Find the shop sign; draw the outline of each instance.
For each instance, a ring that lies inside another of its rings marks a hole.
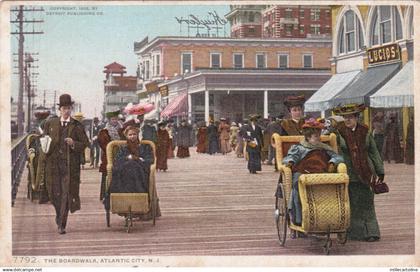
[[[160,90],[158,88],[158,83],[154,81],[152,82],[151,82],[147,84],[146,85],[146,89],[148,93],[158,92],[156,91]]]
[[[168,86],[167,85],[159,87],[159,91],[161,95],[161,97],[167,97],[168,95]]]
[[[385,46],[372,48],[367,50],[368,60],[369,64],[375,64],[387,62],[389,61],[400,60],[401,58],[400,48],[398,44],[390,44],[392,45],[387,45]]]

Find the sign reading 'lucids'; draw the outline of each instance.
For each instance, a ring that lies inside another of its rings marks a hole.
[[[401,59],[400,48],[398,44],[392,44],[384,46],[380,47],[372,48],[368,50],[367,49],[368,60],[369,64],[373,64],[386,62],[395,60],[399,60]]]

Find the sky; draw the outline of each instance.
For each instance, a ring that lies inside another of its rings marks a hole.
[[[102,109],[104,94],[103,81],[105,77],[103,71],[105,66],[115,61],[127,67],[127,75],[136,75],[137,58],[133,50],[135,41],[139,42],[148,36],[150,41],[157,36],[187,36],[187,30],[185,26],[180,34],[180,27],[175,17],[188,17],[189,13],[206,19],[208,12],[215,11],[222,17],[229,12],[229,6],[201,5],[144,5],[108,6],[104,5],[92,6],[81,6],[89,10],[83,10],[78,6],[43,6],[44,12],[27,13],[24,19],[41,18],[45,21],[40,24],[27,25],[24,30],[31,31],[44,31],[42,35],[25,35],[25,52],[39,52],[34,58],[39,60],[33,65],[37,66],[37,96],[34,101],[42,104],[44,89],[47,102],[53,102],[54,90],[58,91],[57,100],[60,93],[70,93],[74,100],[81,102],[83,112],[85,117],[91,118],[95,116],[99,116]],[[18,86],[18,75],[12,75],[12,96],[17,102]],[[18,42],[17,37],[11,37],[11,47],[14,54],[18,51]],[[86,14],[80,16],[80,12],[94,13],[94,15]],[[12,24],[12,31],[17,29]],[[226,30],[229,36],[229,25]],[[13,13],[10,18],[16,18]],[[18,56],[11,56],[13,60]],[[67,10],[74,7],[76,10]],[[79,11],[79,15],[73,14]]]

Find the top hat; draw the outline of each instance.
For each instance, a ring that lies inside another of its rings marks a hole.
[[[365,109],[365,105],[363,104],[347,104],[343,106],[338,106],[333,109],[333,113],[337,115],[343,116],[346,115],[356,114],[361,112]]]
[[[72,106],[74,103],[74,101],[72,101],[71,96],[68,94],[62,94],[59,98],[59,103],[57,104],[59,107],[66,106]]]
[[[99,118],[98,117],[94,117],[93,119],[94,123],[95,121],[99,121]]]
[[[303,105],[305,102],[306,101],[304,95],[299,95],[301,96],[288,96],[284,101],[284,105],[288,107],[289,108],[295,106],[303,106]]]
[[[311,118],[307,120],[304,121],[306,122],[302,125],[302,129],[306,129],[310,128],[317,129],[324,129],[325,127],[323,123],[316,120],[317,119]]]

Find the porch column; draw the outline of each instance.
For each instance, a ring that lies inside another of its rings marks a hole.
[[[188,121],[191,125],[192,107],[192,103],[191,94],[188,94]]]
[[[264,92],[264,118],[268,118],[268,92],[266,89]]]
[[[205,95],[205,121],[207,125],[209,122],[209,91],[207,90],[206,89],[204,93]]]

